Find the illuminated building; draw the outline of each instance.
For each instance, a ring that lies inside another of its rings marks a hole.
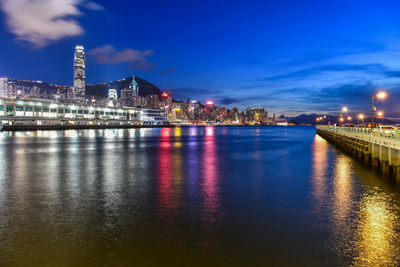
[[[142,124],[163,124],[165,123],[165,119],[163,114],[161,110],[160,112],[160,109],[141,109],[140,112],[140,120]]]
[[[117,90],[115,89],[109,89],[108,92],[108,98],[116,101],[118,98]]]
[[[139,96],[139,88],[138,84],[135,79],[135,75],[133,75],[133,78],[131,83],[129,87],[130,90],[131,88],[133,96],[136,97],[134,96]]]
[[[210,113],[214,108],[214,102],[209,100],[209,101],[206,102],[206,113]]]
[[[133,106],[133,93],[132,89],[126,88],[121,90],[121,96],[120,101],[121,99],[121,105],[126,107],[130,107]]]
[[[85,54],[83,46],[82,46],[77,45],[75,49],[74,58],[74,74],[73,91],[73,95],[75,99],[80,100],[84,100],[86,95],[85,90]]]
[[[67,124],[79,125],[135,125],[140,123],[140,110],[133,108],[123,108],[92,105],[68,103],[61,103],[48,100],[23,99],[0,98],[0,122],[4,125],[69,125]]]
[[[0,97],[7,97],[8,91],[8,79],[7,77],[3,77],[1,78],[0,79]]]
[[[109,89],[108,92],[108,96],[109,104],[107,105],[111,106],[115,106],[117,103],[118,99],[117,90],[115,89]]]

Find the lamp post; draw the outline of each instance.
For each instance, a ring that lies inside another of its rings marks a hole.
[[[364,128],[364,114],[359,114],[358,116],[359,120],[361,120]]]
[[[382,91],[380,92],[375,96],[374,94],[372,97],[372,104],[371,113],[372,117],[371,118],[371,128],[374,128],[374,123],[373,119],[374,115],[374,112],[376,109],[374,105],[374,101],[376,96],[379,99],[384,99],[386,97],[386,93]]]
[[[344,113],[348,112],[348,108],[345,106],[343,107],[342,107],[341,111]],[[344,119],[342,114],[340,114],[339,122],[340,121],[342,124],[344,121]]]

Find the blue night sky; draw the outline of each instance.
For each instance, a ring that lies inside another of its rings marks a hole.
[[[232,107],[263,106],[272,112],[288,114],[336,112],[345,104],[354,112],[369,112],[371,95],[380,89],[386,89],[389,95],[388,99],[378,103],[378,107],[384,110],[387,117],[400,117],[400,50],[400,1],[376,1],[360,0],[344,1],[285,0],[273,1],[172,1],[30,0],[0,0],[0,38],[1,42],[0,65],[0,75],[21,79],[30,79],[72,85],[72,64],[73,50],[76,44],[83,44],[87,52],[87,82],[96,83],[124,78],[135,74],[165,90],[171,90],[178,99],[214,100],[217,104]]]

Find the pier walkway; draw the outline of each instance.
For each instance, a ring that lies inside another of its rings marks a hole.
[[[384,174],[394,176],[400,183],[400,131],[394,130],[374,129],[368,128],[348,127],[344,127],[321,125],[317,125],[316,128],[318,134],[324,138],[338,145],[354,156],[376,169],[378,169]]]

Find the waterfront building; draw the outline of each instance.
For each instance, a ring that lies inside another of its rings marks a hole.
[[[165,120],[163,112],[159,109],[141,109],[140,112],[140,120],[142,124],[165,124],[166,121]]]
[[[27,99],[5,98],[0,98],[0,121],[2,125],[86,125],[133,125],[140,124],[140,117],[141,111],[136,108],[123,108],[103,106],[93,105],[58,102],[49,100]]]
[[[74,99],[79,100],[84,100],[86,95],[85,88],[85,54],[83,46],[81,46],[77,45],[75,49],[74,58],[74,74],[73,91]]]

